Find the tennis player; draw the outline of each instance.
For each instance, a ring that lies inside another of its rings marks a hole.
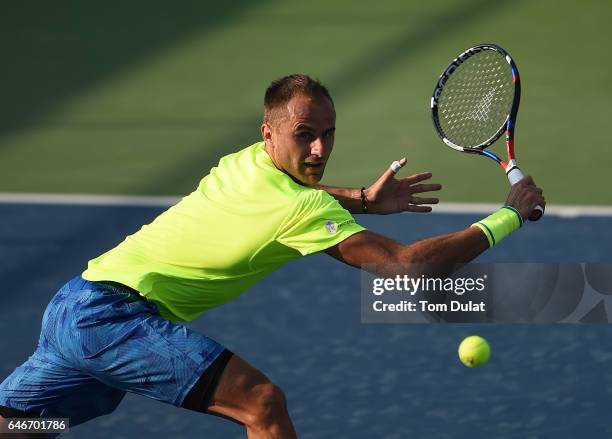
[[[244,425],[248,439],[296,438],[283,392],[260,371],[213,339],[188,329],[181,322],[190,321],[211,308],[225,304],[286,262],[321,251],[356,268],[365,263],[468,262],[522,225],[537,204],[546,204],[541,191],[529,176],[511,188],[505,208],[463,230],[405,245],[363,228],[351,215],[357,213],[385,214],[400,212],[429,212],[438,199],[414,195],[440,189],[440,184],[426,183],[432,174],[422,173],[399,179],[394,174],[407,163],[404,157],[393,165],[369,188],[339,188],[319,186],[334,144],[336,114],[331,96],[325,86],[305,75],[291,75],[273,82],[265,93],[261,141],[225,157],[202,179],[197,189],[116,247],[89,262],[86,270],[63,286],[52,299],[44,314],[40,339],[34,354],[0,384],[0,421],[17,417],[68,417],[72,426],[113,411],[128,391],[188,409],[224,417]]]

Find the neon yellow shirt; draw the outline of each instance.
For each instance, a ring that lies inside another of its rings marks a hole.
[[[82,276],[89,281],[116,281],[131,287],[157,304],[162,316],[171,320],[191,321],[206,310],[226,303],[268,274],[291,260],[324,250],[365,229],[356,223],[350,213],[326,192],[297,184],[288,175],[277,169],[260,142],[223,158],[201,181],[197,189],[111,250],[90,261]]]

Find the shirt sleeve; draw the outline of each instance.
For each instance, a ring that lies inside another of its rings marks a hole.
[[[318,252],[333,246],[356,233],[367,229],[356,223],[351,214],[341,206],[339,202],[325,191],[312,189],[302,192],[293,211],[279,228],[276,239],[279,243],[296,250],[303,256]]]

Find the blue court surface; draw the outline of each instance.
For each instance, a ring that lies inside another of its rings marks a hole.
[[[287,265],[232,302],[207,313],[190,325],[221,342],[260,369],[283,388],[300,438],[531,438],[599,438],[612,436],[612,326],[587,324],[437,325],[364,324],[360,322],[360,273],[324,255],[315,255]],[[65,281],[84,270],[87,260],[110,248],[161,212],[162,208],[25,204],[0,204],[0,280],[0,380],[26,359],[36,346],[42,314],[49,299]],[[612,262],[612,217],[561,218],[549,215],[538,224],[530,224],[482,257],[478,261],[547,262]],[[64,438],[245,438],[242,428],[225,420],[187,411],[129,394],[114,413],[74,428]],[[405,214],[380,217],[357,217],[363,225],[404,242],[458,229],[483,216],[475,214]],[[476,332],[489,340],[493,353],[488,366],[470,370],[459,363],[455,349],[462,338]]]

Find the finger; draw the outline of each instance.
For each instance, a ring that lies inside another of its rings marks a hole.
[[[533,206],[533,208],[529,218],[530,221],[536,221],[540,219],[544,213],[546,203],[543,197],[540,196],[538,200]]]
[[[525,188],[522,197],[524,197],[526,202],[531,203],[533,203],[533,205],[545,203],[545,199],[544,196],[533,188]]]
[[[437,191],[441,189],[443,187],[439,184],[418,184],[410,187],[410,192],[413,193],[417,193],[433,191]]]
[[[412,175],[411,176],[400,179],[402,182],[406,182],[412,185],[413,184],[426,180],[432,177],[432,173],[430,172],[423,172],[425,173],[420,173]]]
[[[405,211],[421,213],[431,212],[433,207],[429,206],[423,206],[411,205],[404,209],[404,211]]]
[[[416,205],[425,204],[438,204],[440,199],[431,197],[432,198],[422,197],[412,197],[412,201],[411,199],[412,204]]]
[[[534,209],[530,215],[529,218],[530,221],[535,221],[539,220],[542,216],[543,215],[543,211],[539,209],[535,209],[534,207]]]
[[[397,161],[392,162],[390,166],[390,170],[395,174],[396,173],[407,163],[407,159],[404,157]]]
[[[531,193],[542,195],[543,191],[542,189],[536,186],[527,186],[523,189]]]
[[[540,206],[543,210],[546,205],[546,201],[542,195],[534,192],[532,192],[532,197],[531,212],[527,218],[531,221],[536,221],[542,216],[543,212],[536,208],[536,207]]]
[[[530,176],[526,176],[521,180],[518,182],[520,183],[527,186],[535,186],[535,183],[532,177]]]
[[[389,167],[383,174],[381,178],[385,180],[387,180],[395,176],[396,173],[407,163],[407,159],[405,157],[397,161],[392,162]]]

